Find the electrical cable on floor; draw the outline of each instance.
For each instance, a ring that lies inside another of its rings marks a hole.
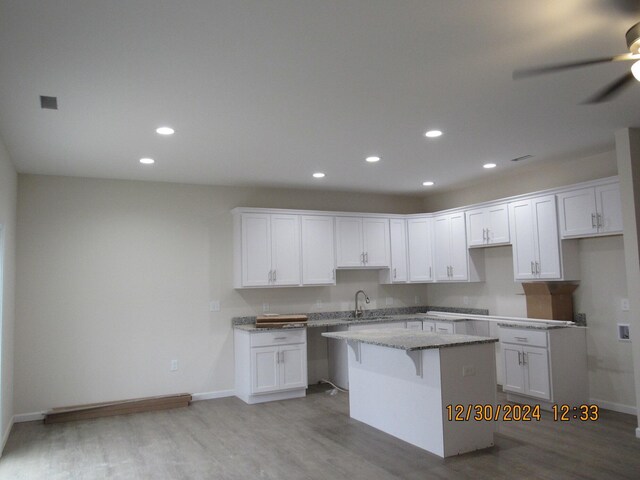
[[[338,391],[345,393],[348,393],[348,390],[344,389],[341,388],[336,385],[330,381],[326,379],[322,379],[318,382],[321,384],[328,384],[332,386],[334,388],[331,390],[329,390],[326,392],[330,394],[328,395],[336,395]]]

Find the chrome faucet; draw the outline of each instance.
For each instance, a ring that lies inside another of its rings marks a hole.
[[[355,295],[355,309],[354,314],[355,318],[357,318],[361,317],[363,313],[363,309],[358,305],[358,297],[361,292],[364,295],[366,304],[370,303],[370,299],[369,298],[363,290],[358,290]]]

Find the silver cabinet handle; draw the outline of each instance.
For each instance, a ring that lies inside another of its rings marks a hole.
[[[280,352],[277,352],[276,359],[276,363],[279,364],[280,362]]]
[[[486,230],[486,239],[487,243],[490,243],[490,236],[489,231],[490,231],[488,227]]]
[[[273,270],[273,282],[276,282],[277,276],[276,278],[276,274],[277,270]]]
[[[429,277],[431,280],[432,276],[432,268],[430,265],[429,270]]]
[[[486,240],[486,230],[487,229],[483,228],[483,244]]]
[[[592,228],[596,228],[596,214],[594,213],[591,214],[592,224]]]
[[[364,257],[365,259],[364,254],[364,252],[362,252],[360,256],[361,260],[361,263],[364,264],[365,262]]]
[[[533,275],[535,274],[534,267],[534,263],[535,262],[531,261],[531,274]]]
[[[279,356],[281,356],[281,360],[280,363],[285,363],[284,352],[279,352]]]
[[[597,215],[596,213],[596,222],[597,226],[599,229],[604,227],[602,219],[602,215],[598,213]]]
[[[332,269],[332,279],[334,279],[335,281],[336,275],[336,271],[335,269],[336,268]]]
[[[288,338],[286,337],[274,337],[274,340],[285,340]]]
[[[518,361],[519,365],[522,365],[521,354],[521,352],[518,352]]]
[[[272,282],[272,270],[270,270],[268,276],[268,281],[269,283]]]
[[[393,278],[396,279],[397,277],[396,267],[395,269],[394,267],[393,272]]]
[[[527,354],[528,353],[524,352],[522,354],[522,363],[523,365],[527,365],[528,363],[527,359],[528,360]]]
[[[536,265],[536,274],[539,275],[540,275],[540,263],[536,261],[535,263]]]
[[[365,263],[368,263],[368,252],[365,252],[364,257],[365,255]]]
[[[514,337],[517,341],[524,342],[528,342],[528,338],[526,337]]]

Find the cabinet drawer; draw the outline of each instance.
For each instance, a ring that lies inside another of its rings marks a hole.
[[[254,333],[251,334],[251,347],[291,344],[304,343],[306,342],[306,330],[303,328],[292,330],[283,330]]]
[[[453,323],[437,322],[435,324],[435,333],[440,333],[453,334],[454,332],[454,327]]]
[[[547,347],[547,332],[545,331],[523,329],[503,328],[499,328],[499,338],[501,342],[524,345],[529,345],[543,347]]]

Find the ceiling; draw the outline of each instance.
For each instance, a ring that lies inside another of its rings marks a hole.
[[[0,0],[0,134],[18,171],[28,173],[225,185],[275,186],[398,193],[414,195],[454,188],[475,179],[522,165],[612,149],[616,129],[640,125],[640,85],[634,86],[609,103],[581,106],[582,101],[626,71],[630,63],[607,64],[514,82],[513,69],[626,52],[625,31],[640,19],[637,3],[631,0],[251,0],[66,0]],[[41,110],[39,95],[58,96],[58,110]],[[155,127],[170,124],[177,132],[169,138],[156,135]],[[435,128],[445,131],[440,139],[426,139],[423,132]],[[151,156],[157,161],[153,166],[139,165],[138,158]],[[383,159],[372,165],[363,160],[374,153]],[[534,158],[515,164],[509,160],[527,154]],[[481,168],[488,161],[498,164],[492,171]],[[327,174],[322,180],[311,178],[318,170]],[[421,186],[426,179],[436,182],[434,187]]]

